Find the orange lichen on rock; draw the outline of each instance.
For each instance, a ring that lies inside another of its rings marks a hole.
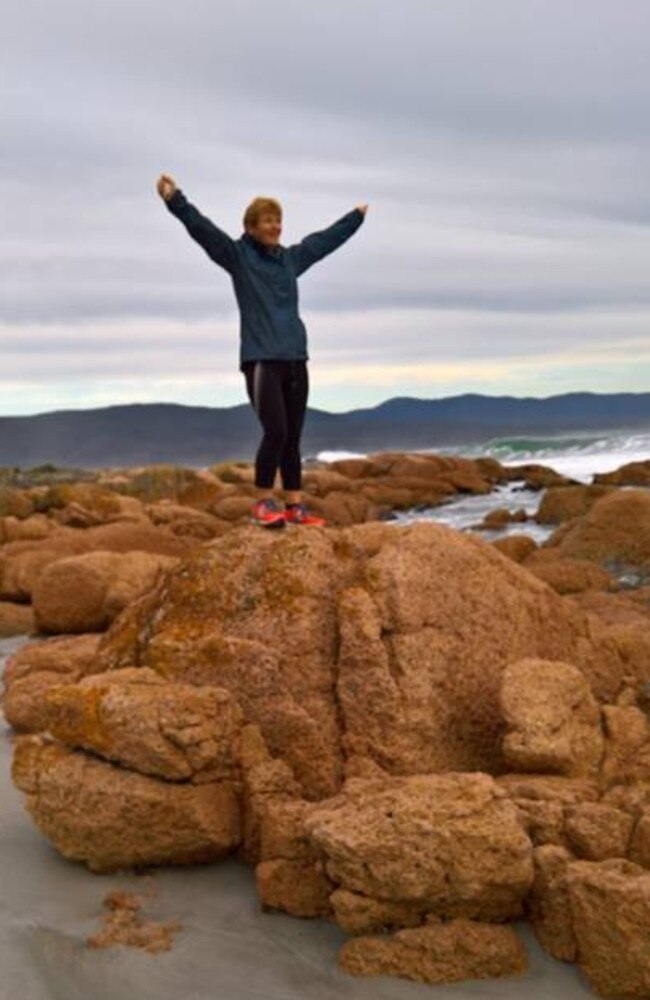
[[[186,780],[197,782],[238,779],[236,742],[244,720],[241,711],[229,692],[221,688],[168,683],[158,674],[146,668],[115,671],[88,677],[76,684],[57,686],[47,696],[47,728],[53,736],[70,746],[83,748],[138,772],[177,781]]]
[[[95,659],[100,636],[90,634],[71,637],[58,637],[27,644],[9,658],[5,667],[2,706],[7,721],[19,732],[37,732],[45,730],[48,724],[46,693],[59,685],[77,681],[98,668]]]

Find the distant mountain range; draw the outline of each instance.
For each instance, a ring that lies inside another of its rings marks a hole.
[[[508,435],[545,435],[572,432],[650,429],[650,393],[599,394],[582,392],[543,398],[495,397],[473,394],[438,399],[392,398],[375,407],[336,413],[309,409],[302,441],[304,458],[324,450],[378,451],[419,449],[484,443],[493,438]],[[199,467],[227,459],[252,459],[260,437],[260,428],[249,404],[225,408],[192,407],[175,404],[133,404],[99,409],[63,411],[20,417],[0,417],[0,466],[28,468],[45,463],[82,467],[131,466],[166,462]]]

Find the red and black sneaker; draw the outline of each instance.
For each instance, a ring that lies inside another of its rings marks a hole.
[[[252,523],[268,528],[274,528],[276,529],[285,527],[285,520],[284,511],[280,510],[275,501],[271,498],[266,498],[256,502],[252,509],[251,516]]]
[[[323,526],[327,523],[323,518],[310,514],[303,503],[287,505],[284,512],[284,519],[287,524],[307,525],[316,526]]]

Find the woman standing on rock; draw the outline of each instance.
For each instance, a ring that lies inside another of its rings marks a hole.
[[[256,198],[246,209],[243,220],[244,234],[235,241],[189,203],[170,175],[162,174],[157,183],[157,190],[168,208],[185,226],[190,236],[200,244],[211,259],[231,274],[240,313],[240,369],[245,375],[247,393],[264,432],[255,460],[255,483],[257,498],[252,511],[252,521],[265,527],[280,528],[286,524],[323,525],[325,520],[309,514],[302,500],[300,440],[308,396],[307,347],[306,329],[299,315],[297,278],[315,263],[342,245],[363,223],[368,205],[360,205],[323,231],[311,234],[298,243],[287,247],[281,246],[282,210],[280,204],[272,198]],[[273,485],[279,468],[286,501],[284,511],[278,507],[273,496]]]

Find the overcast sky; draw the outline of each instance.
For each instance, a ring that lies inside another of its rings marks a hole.
[[[300,278],[301,313],[309,331],[311,406],[337,411],[375,404],[392,396],[444,397],[465,392],[542,396],[575,391],[650,391],[650,79],[649,0],[307,0],[22,0],[5,8],[0,46],[2,193],[0,243],[0,414],[163,400],[223,407],[247,400],[238,366],[238,318],[230,278],[207,258],[154,193],[159,173],[170,172],[192,202],[234,237],[240,237],[243,208],[257,194],[275,195],[283,204],[285,245],[331,223],[362,201],[371,203],[365,223],[346,245]]]

